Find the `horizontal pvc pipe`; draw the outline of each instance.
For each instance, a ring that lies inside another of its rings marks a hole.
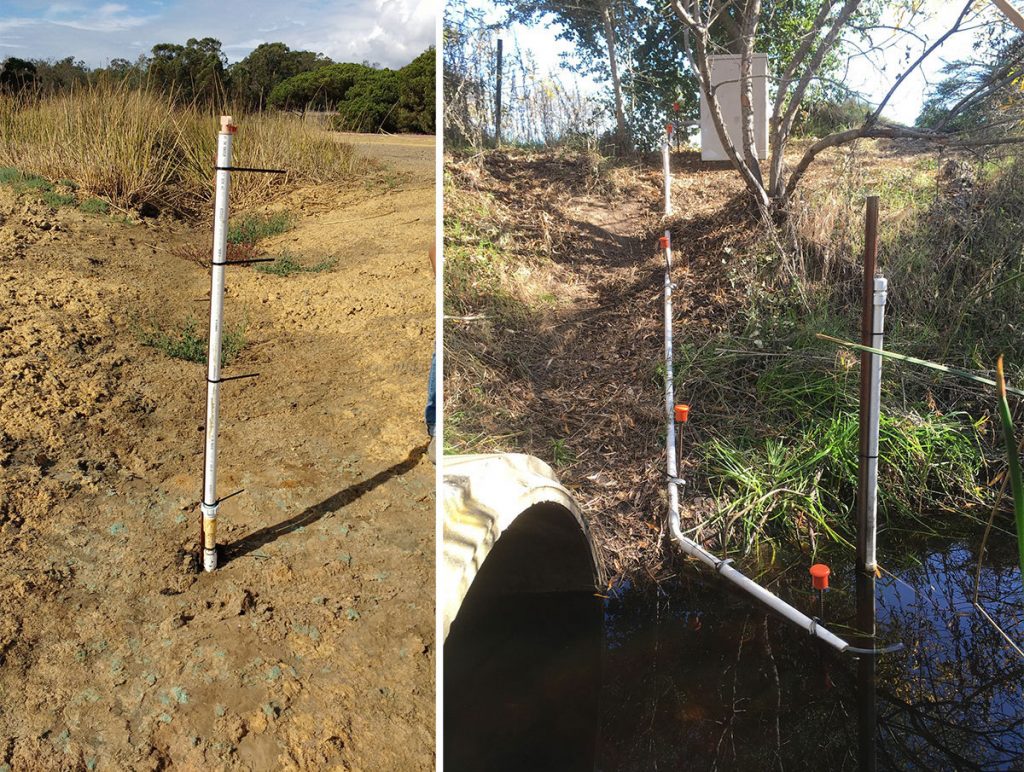
[[[784,618],[804,629],[810,634],[841,652],[849,650],[850,645],[820,624],[745,576],[730,565],[731,561],[718,558],[684,535],[681,528],[679,508],[679,486],[674,402],[672,307],[672,288],[671,278],[672,258],[670,232],[666,230],[664,251],[666,262],[664,286],[664,314],[666,374],[665,379],[666,445],[669,510],[669,526],[672,537],[686,554],[699,560],[712,568],[720,575],[764,604]]]
[[[825,627],[770,592],[732,567],[729,561],[716,557],[688,538],[681,532],[678,507],[670,511],[670,530],[674,538],[684,552],[711,567],[720,575],[751,595],[784,618],[800,627],[840,652],[850,650],[850,644],[832,633]]]

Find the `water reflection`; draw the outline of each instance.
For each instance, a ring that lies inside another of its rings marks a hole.
[[[877,697],[876,666],[878,655],[859,656],[856,664],[857,672],[856,692],[858,725],[858,756],[860,769],[864,772],[874,772],[877,768]],[[882,650],[885,646],[876,640],[877,598],[875,576],[855,569],[856,595],[856,612],[857,630],[860,634],[857,640],[858,648],[874,651]]]
[[[595,769],[604,771],[793,769],[852,770],[870,768],[872,749],[879,770],[1024,769],[1024,659],[973,605],[976,537],[958,541],[908,541],[881,551],[883,575],[859,590],[876,598],[876,645],[903,641],[905,650],[878,658],[873,667],[824,649],[802,631],[775,619],[720,581],[689,566],[657,591],[621,585],[603,606],[604,632],[594,622],[595,601],[589,595],[527,596],[479,605],[477,621],[453,628],[445,647],[445,766],[451,769]],[[1024,641],[1024,595],[1012,540],[995,544],[980,578],[979,602],[1015,641]],[[825,603],[828,625],[851,640],[857,633],[857,589],[851,557],[831,559],[832,581]],[[760,581],[807,613],[818,613],[817,594],[811,589],[806,558],[800,557],[781,568],[763,569]]]
[[[875,584],[878,643],[904,641],[906,650],[878,658],[876,667],[823,651],[798,630],[773,619],[710,578],[689,574],[667,586],[654,598],[625,587],[607,604],[604,703],[598,770],[691,769],[869,769],[873,748],[879,769],[1024,769],[1024,659],[972,605],[975,555],[962,543],[901,544],[902,565],[895,563]],[[990,556],[981,580],[980,603],[1017,640],[1024,639],[1024,600],[1012,548]],[[858,628],[853,566],[833,563],[833,589],[825,596],[829,623],[852,636]],[[776,592],[810,613],[818,608],[801,560],[786,570],[762,577]],[[863,583],[861,594],[871,594],[870,582]]]

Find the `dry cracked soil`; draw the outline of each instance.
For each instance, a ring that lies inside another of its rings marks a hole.
[[[221,569],[207,575],[196,571],[205,412],[205,365],[176,359],[144,343],[145,331],[179,329],[191,320],[202,337],[208,319],[209,269],[182,256],[210,244],[210,223],[133,222],[57,208],[0,188],[0,770],[211,769],[432,769],[434,760],[434,467],[428,462],[422,414],[434,329],[433,277],[426,253],[434,235],[434,139],[360,139],[355,148],[388,164],[392,185],[294,189],[269,207],[293,215],[296,227],[259,245],[272,254],[286,250],[312,263],[328,260],[331,270],[278,276],[243,267],[229,268],[225,325],[243,330],[246,344],[224,375],[260,373],[222,386],[219,496],[243,489],[220,506]]]

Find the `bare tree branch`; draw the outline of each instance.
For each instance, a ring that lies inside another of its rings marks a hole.
[[[942,45],[946,40],[958,31],[961,24],[971,10],[974,4],[973,0],[968,0],[953,26],[941,36],[918,57],[916,61],[899,76],[883,99],[866,121],[867,124],[874,124],[878,119],[882,111],[894,94],[902,84],[932,52]]]
[[[780,102],[781,114],[777,111],[773,115],[776,131],[771,152],[770,188],[769,195],[775,197],[781,186],[783,159],[786,141],[791,131],[793,122],[807,88],[828,52],[832,49],[844,25],[858,8],[862,0],[846,0],[842,8],[812,54],[809,48],[804,58],[810,55],[810,60],[805,66],[803,61],[797,62],[793,69],[793,75],[803,65],[804,71],[785,107]]]

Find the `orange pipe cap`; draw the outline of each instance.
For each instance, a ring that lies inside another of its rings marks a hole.
[[[812,584],[814,589],[819,590],[824,590],[829,588],[829,581],[830,569],[827,565],[818,563],[811,566],[809,570],[812,577]]]
[[[668,249],[670,245],[670,241],[669,237],[663,236],[659,240],[659,244],[661,249]]]
[[[685,404],[678,404],[674,406],[674,414],[676,422],[685,423],[688,419],[689,405]]]

